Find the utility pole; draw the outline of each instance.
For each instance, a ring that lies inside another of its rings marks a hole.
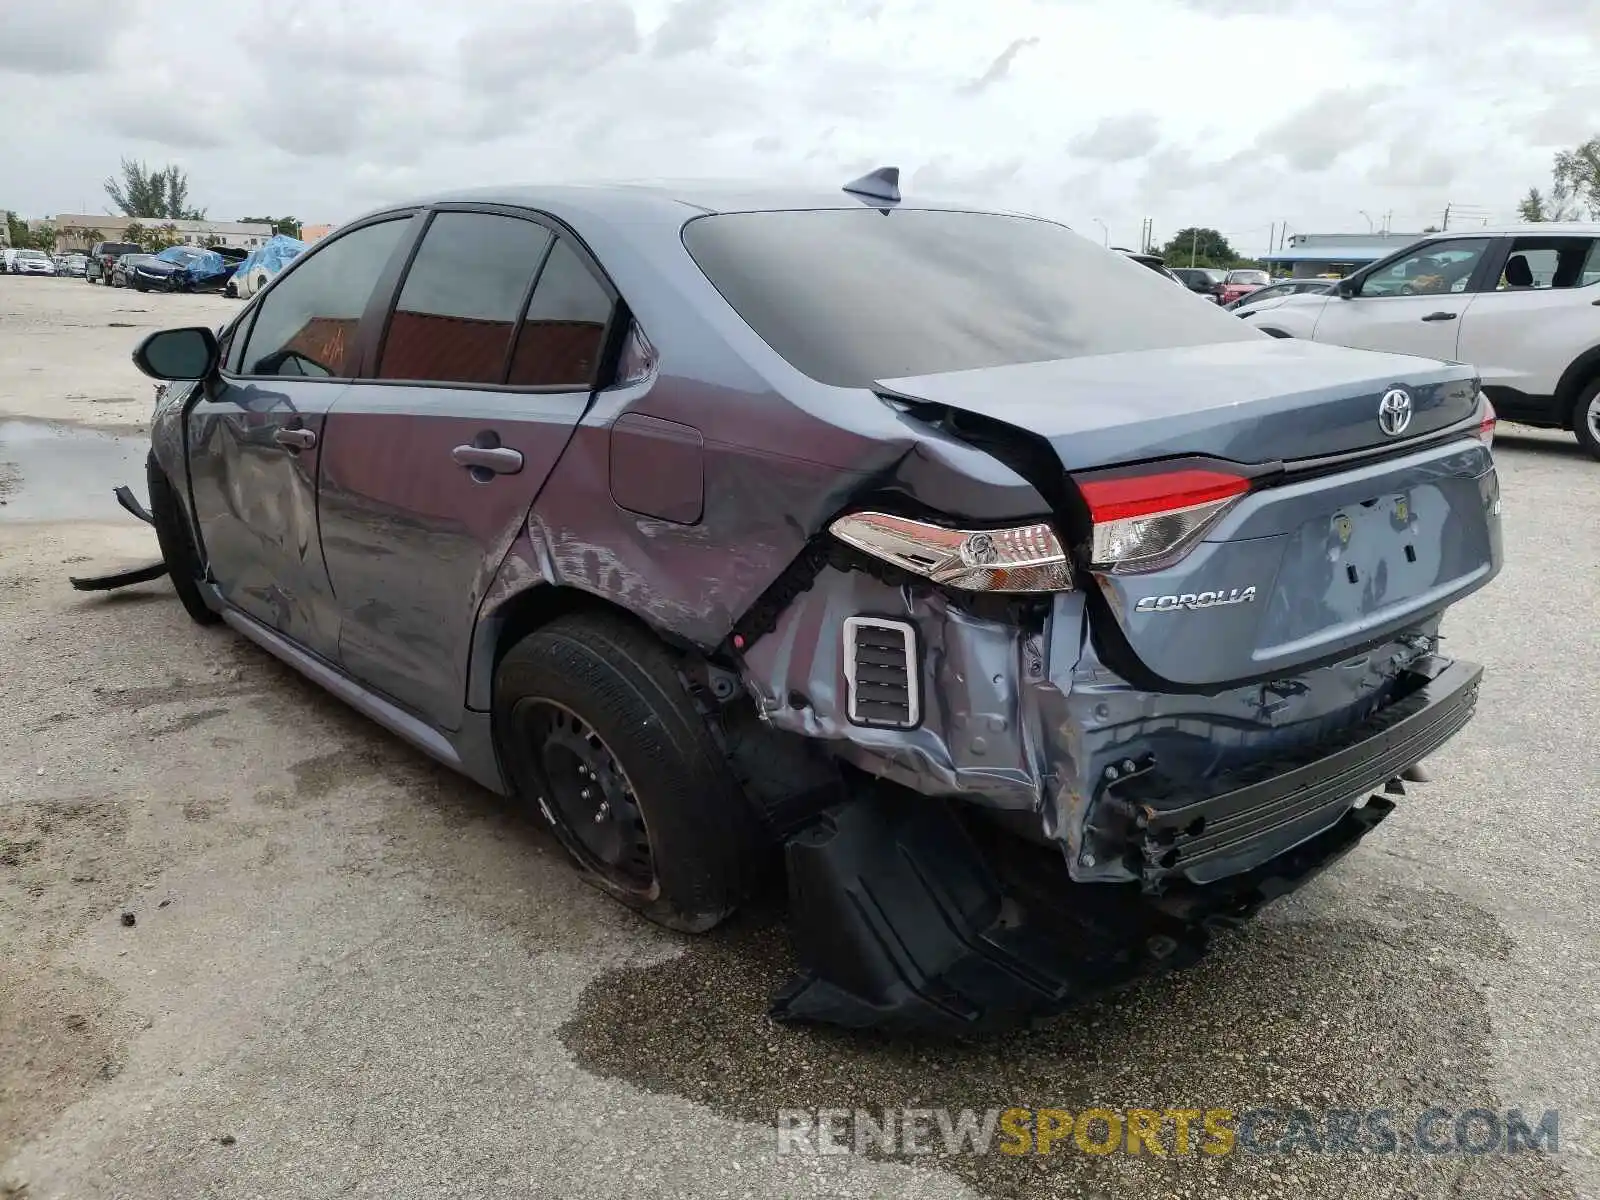
[[[1452,204],[1447,203],[1444,211],[1441,231],[1447,231],[1449,227],[1449,222]]]
[[[1190,267],[1192,268],[1196,265],[1197,251],[1198,228],[1196,227],[1192,232],[1191,259]]]
[[[1276,250],[1275,241],[1277,229],[1277,225],[1274,221],[1269,227],[1268,253],[1271,254]]]

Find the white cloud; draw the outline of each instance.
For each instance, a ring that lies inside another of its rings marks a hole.
[[[1088,229],[1097,217],[1126,245],[1149,215],[1160,233],[1190,224],[1213,225],[1254,247],[1284,220],[1299,230],[1365,229],[1363,213],[1393,213],[1394,228],[1419,227],[1450,203],[1507,219],[1528,185],[1547,186],[1552,152],[1598,131],[1596,43],[1590,0],[1531,0],[1510,23],[1490,0],[1453,0],[1449,20],[1382,0],[998,0],[980,6],[945,0],[585,0],[481,0],[441,7],[418,0],[236,0],[54,0],[7,11],[0,71],[0,108],[27,116],[7,125],[5,204],[33,216],[82,208],[124,154],[189,170],[193,202],[219,216],[268,211],[332,221],[405,194],[501,181],[746,175],[836,185],[875,165],[900,165],[907,188],[1042,212]],[[186,44],[189,30],[204,31],[201,53]]]

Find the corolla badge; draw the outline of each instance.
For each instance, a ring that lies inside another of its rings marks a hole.
[[[1400,388],[1395,388],[1386,392],[1381,399],[1378,414],[1378,421],[1383,432],[1389,436],[1398,436],[1404,433],[1411,421],[1413,413],[1412,398],[1408,392]]]
[[[1171,595],[1147,596],[1137,601],[1134,611],[1138,613],[1168,612],[1203,609],[1254,602],[1257,595],[1257,587],[1253,585],[1241,589],[1221,590]]]

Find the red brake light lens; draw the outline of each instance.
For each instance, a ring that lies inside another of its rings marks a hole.
[[[1091,564],[1098,569],[1122,574],[1158,569],[1179,559],[1220,516],[1251,488],[1251,479],[1225,470],[1195,467],[1176,467],[1168,469],[1154,468],[1144,473],[1076,480],[1088,508],[1093,526]]]
[[[1492,446],[1494,436],[1497,423],[1497,415],[1491,401],[1485,396],[1483,402],[1483,413],[1477,435],[1480,441],[1487,446]]]
[[[1079,481],[1079,486],[1095,523],[1141,517],[1232,498],[1249,490],[1249,479],[1219,471],[1199,469],[1182,469],[1163,473],[1117,478]]]

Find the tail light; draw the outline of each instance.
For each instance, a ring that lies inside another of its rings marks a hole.
[[[1477,436],[1485,446],[1492,446],[1497,422],[1497,414],[1491,402],[1486,395],[1483,399],[1483,408]]]
[[[1096,477],[1081,477],[1076,480],[1092,520],[1091,566],[1098,569],[1122,574],[1158,569],[1178,559],[1229,508],[1252,487],[1249,478],[1223,469],[1186,466]]]
[[[1043,523],[997,530],[960,530],[884,513],[864,512],[841,517],[830,526],[830,533],[850,546],[942,585],[972,591],[999,592],[1048,592],[1069,590],[1074,583],[1066,554],[1051,527]]]

